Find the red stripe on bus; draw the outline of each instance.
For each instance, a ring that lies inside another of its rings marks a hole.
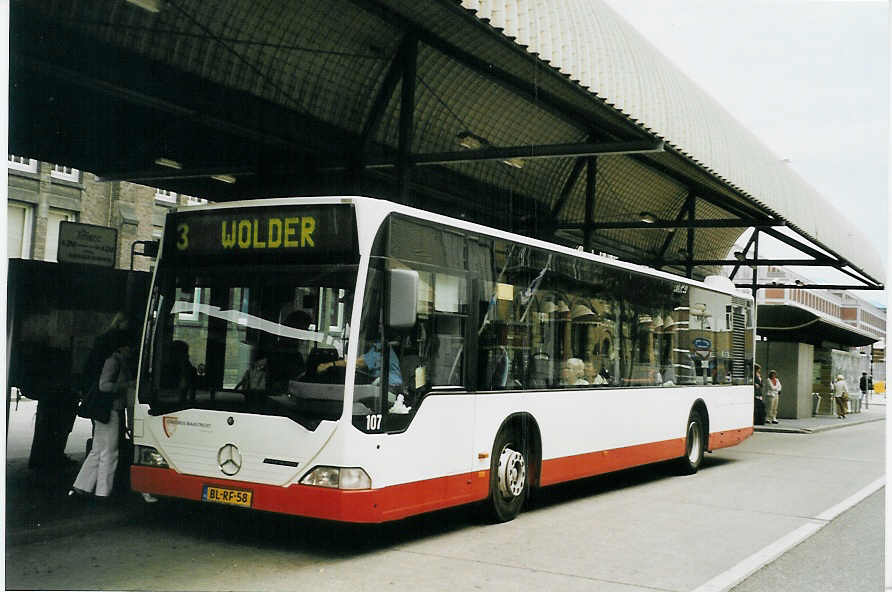
[[[543,461],[541,470],[540,485],[544,486],[566,481],[593,476],[636,466],[677,458],[683,455],[685,451],[684,438],[664,441],[552,459]]]
[[[343,490],[303,485],[279,486],[185,475],[167,469],[139,466],[131,466],[131,485],[134,490],[159,495],[201,501],[204,485],[252,491],[252,508],[259,510],[346,522],[369,523],[383,522],[485,499],[489,492],[489,469],[480,471],[369,490]],[[542,463],[540,485],[544,486],[680,457],[684,454],[684,438],[546,460]],[[714,449],[736,444],[753,434],[753,427],[710,433],[709,448]]]
[[[232,480],[225,480],[178,474],[174,470],[139,466],[131,466],[131,487],[136,491],[200,501],[204,485],[252,491],[252,509],[339,521],[369,523],[388,521],[484,499],[488,496],[488,471],[445,477],[369,490],[341,490],[314,486],[296,485],[285,487]]]
[[[685,439],[679,438],[664,441],[552,459],[543,461],[541,470],[540,485],[544,486],[597,475],[642,465],[679,458],[685,454]],[[736,445],[753,434],[753,427],[743,428],[712,433],[709,437],[708,450]]]
[[[713,450],[738,444],[750,436],[755,432],[753,427],[737,429],[711,433],[709,439],[709,449]]]

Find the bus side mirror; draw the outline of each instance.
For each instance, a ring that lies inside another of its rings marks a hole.
[[[417,300],[419,277],[418,272],[411,270],[396,269],[389,272],[388,301],[388,327],[392,329],[407,329],[415,326],[417,314]]]

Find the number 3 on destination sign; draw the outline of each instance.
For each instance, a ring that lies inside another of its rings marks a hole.
[[[189,227],[187,223],[182,223],[177,226],[177,230],[179,234],[179,237],[177,241],[177,250],[184,250],[188,248],[188,237]]]

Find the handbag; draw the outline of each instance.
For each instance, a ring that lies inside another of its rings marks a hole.
[[[108,423],[111,415],[112,400],[108,393],[104,393],[99,390],[98,380],[89,390],[79,406],[76,414],[80,417],[97,421],[101,423]]]

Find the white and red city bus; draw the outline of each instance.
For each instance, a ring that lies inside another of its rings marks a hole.
[[[168,215],[146,318],[133,423],[135,451],[130,484],[138,492],[339,521],[382,522],[464,503],[484,501],[497,522],[517,516],[531,488],[675,458],[682,473],[696,472],[705,451],[737,444],[753,433],[753,302],[726,283],[697,281],[383,201],[356,196],[265,200],[186,208]]]

